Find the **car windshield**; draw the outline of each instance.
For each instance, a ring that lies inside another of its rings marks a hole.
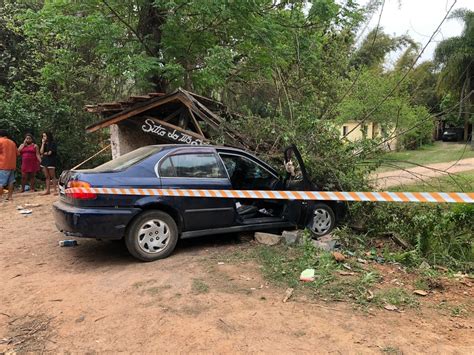
[[[111,172],[118,171],[126,169],[135,164],[156,153],[161,150],[161,146],[145,146],[123,155],[115,159],[109,161],[90,170],[96,172]]]

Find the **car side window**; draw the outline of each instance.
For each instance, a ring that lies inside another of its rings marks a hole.
[[[162,161],[159,167],[159,175],[162,177],[207,178],[227,178],[215,154],[201,153],[195,154],[187,154],[173,155],[166,158]]]
[[[278,179],[267,170],[258,164],[251,160],[242,156],[222,153],[220,155],[223,161],[234,189],[271,189],[278,180]]]

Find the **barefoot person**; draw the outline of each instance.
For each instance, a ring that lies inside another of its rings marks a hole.
[[[42,145],[41,143],[40,153],[42,157],[41,162],[41,166],[46,179],[46,189],[44,193],[46,195],[51,193],[51,184],[55,193],[57,193],[56,169],[57,163],[57,147],[50,132],[46,132],[42,134]]]
[[[13,141],[9,139],[6,130],[0,129],[0,198],[3,198],[3,190],[5,186],[8,187],[8,195],[7,200],[12,200],[13,191],[15,178],[16,160],[18,154],[16,145]]]
[[[30,187],[30,191],[35,191],[35,175],[40,169],[40,163],[41,159],[39,150],[38,146],[34,143],[33,136],[29,133],[25,135],[25,139],[18,149],[18,151],[22,158],[21,172],[22,172],[21,188],[21,192],[24,192],[26,183],[29,182]]]

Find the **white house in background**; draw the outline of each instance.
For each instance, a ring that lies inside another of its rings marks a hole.
[[[367,139],[372,139],[382,137],[382,128],[380,124],[375,122],[367,122],[364,124],[360,124],[356,121],[348,121],[340,125],[340,136],[352,142],[366,138]],[[392,138],[384,144],[384,145],[387,150],[395,150],[397,146],[397,138]]]

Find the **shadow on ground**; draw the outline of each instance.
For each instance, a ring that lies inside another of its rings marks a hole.
[[[133,264],[147,264],[137,260],[130,255],[123,240],[117,241],[102,241],[91,239],[78,239],[79,246],[67,248],[62,248],[73,260],[71,264],[77,266],[78,262],[83,269],[103,267],[122,266]],[[252,235],[243,235],[234,233],[179,240],[176,249],[169,258],[184,257],[192,257],[202,255],[208,251],[216,252],[225,250],[234,246],[248,244],[252,238]]]

